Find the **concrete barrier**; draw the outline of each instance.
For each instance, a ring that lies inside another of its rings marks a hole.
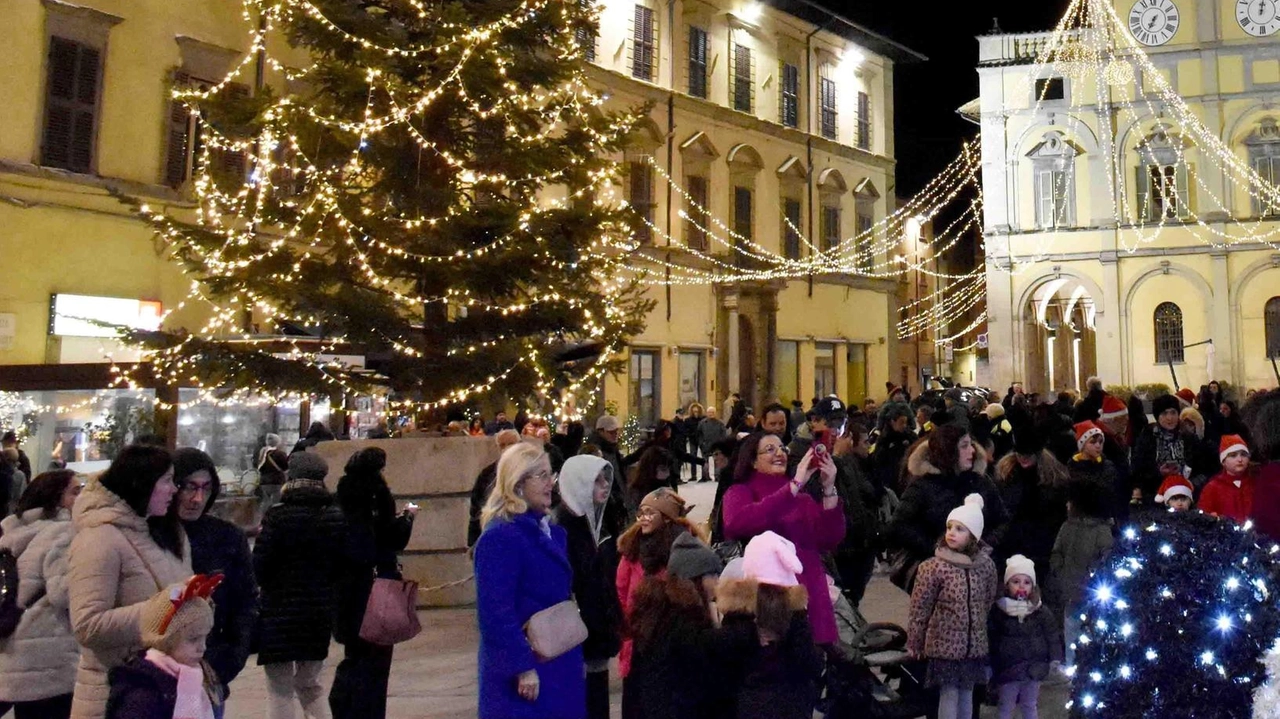
[[[384,475],[400,508],[407,501],[415,501],[420,507],[408,548],[400,555],[405,577],[417,581],[423,589],[459,580],[472,575],[472,565],[466,546],[469,495],[477,474],[499,457],[496,445],[491,437],[439,437],[321,442],[312,449],[328,462],[330,471],[325,484],[334,491],[345,464],[354,453],[367,447],[380,447],[387,452],[388,460]],[[470,582],[438,592],[419,594],[419,607],[446,607],[473,604],[475,600],[474,584]]]

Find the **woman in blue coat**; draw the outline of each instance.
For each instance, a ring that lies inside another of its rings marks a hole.
[[[526,623],[536,613],[570,598],[573,576],[567,552],[566,530],[550,523],[551,497],[556,478],[544,451],[523,442],[506,449],[498,463],[496,483],[481,514],[483,531],[475,549],[475,574],[480,641],[479,656],[479,719],[584,719],[586,712],[583,650],[579,646],[548,662],[534,655],[523,630]]]

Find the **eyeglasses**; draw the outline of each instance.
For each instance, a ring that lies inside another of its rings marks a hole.
[[[549,470],[545,470],[532,474],[526,475],[525,480],[535,480],[546,483],[548,482],[553,484],[558,481],[558,475]]]
[[[780,454],[785,454],[786,450],[781,444],[772,444],[768,445],[764,445],[757,451],[757,456]]]
[[[651,519],[657,517],[660,513],[650,508],[646,507],[640,509],[637,514],[638,517],[641,518]]]
[[[204,484],[184,483],[179,487],[179,491],[185,494],[193,496],[202,493],[208,495],[212,490],[212,484]]]

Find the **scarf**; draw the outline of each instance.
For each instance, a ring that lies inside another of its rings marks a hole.
[[[1025,621],[1026,617],[1033,613],[1040,608],[1041,604],[1039,601],[1033,602],[1029,600],[1018,600],[1011,597],[1003,597],[996,602],[997,606],[1009,616],[1017,618],[1020,624]]]
[[[213,705],[205,685],[205,673],[202,667],[193,667],[181,664],[168,655],[155,649],[148,649],[145,658],[166,673],[177,678],[177,695],[172,719],[214,719]]]
[[[1091,459],[1082,453],[1078,453],[1073,456],[1073,461],[1078,462],[1090,462],[1090,461],[1101,464],[1104,458],[1101,454],[1097,458]]]
[[[1180,433],[1167,431],[1158,427],[1155,433],[1156,445],[1156,467],[1171,463],[1176,465],[1180,468],[1185,466],[1184,444]]]

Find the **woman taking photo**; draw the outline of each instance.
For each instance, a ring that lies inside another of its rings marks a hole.
[[[336,497],[347,526],[347,548],[346,565],[340,589],[335,638],[345,648],[344,657],[337,668],[329,699],[334,719],[383,719],[386,714],[386,697],[394,647],[369,643],[358,637],[375,578],[400,578],[397,554],[407,546],[418,508],[410,507],[397,514],[394,499],[382,473],[386,465],[386,451],[377,447],[369,447],[355,453],[348,461],[336,488]]]
[[[29,484],[17,503],[16,513],[0,522],[0,549],[8,550],[16,556],[19,579],[17,605],[25,609],[14,632],[0,647],[0,717],[13,707],[16,719],[64,719],[70,715],[79,647],[73,634],[68,610],[67,571],[68,550],[74,534],[70,511],[82,487],[71,470],[55,470],[39,475]]]
[[[140,619],[144,604],[158,592],[191,577],[190,548],[176,517],[166,516],[176,492],[172,459],[166,449],[146,445],[126,446],[103,474],[87,483],[72,512],[76,535],[71,544],[69,559],[69,600],[72,625],[81,648],[71,716],[75,719],[101,719],[104,715],[109,692],[107,671],[142,649]]]
[[[822,554],[834,551],[844,538],[846,530],[845,516],[835,485],[837,469],[825,445],[816,443],[800,460],[794,481],[786,475],[787,454],[780,438],[774,435],[758,433],[747,437],[740,448],[734,486],[725,493],[723,504],[723,517],[726,539],[744,543],[770,530],[794,544],[803,569],[799,578],[809,595],[808,614],[816,644],[832,644],[838,640],[834,611],[826,583]]]
[[[522,442],[507,449],[499,460],[495,485],[481,514],[482,534],[475,548],[475,575],[480,642],[479,653],[479,719],[543,718],[550,719],[583,719],[586,714],[583,650],[580,645],[549,661],[542,661],[533,653],[523,629],[533,615],[571,598],[573,574],[567,552],[566,530],[550,523],[552,491],[556,481],[546,454],[539,448]]]

